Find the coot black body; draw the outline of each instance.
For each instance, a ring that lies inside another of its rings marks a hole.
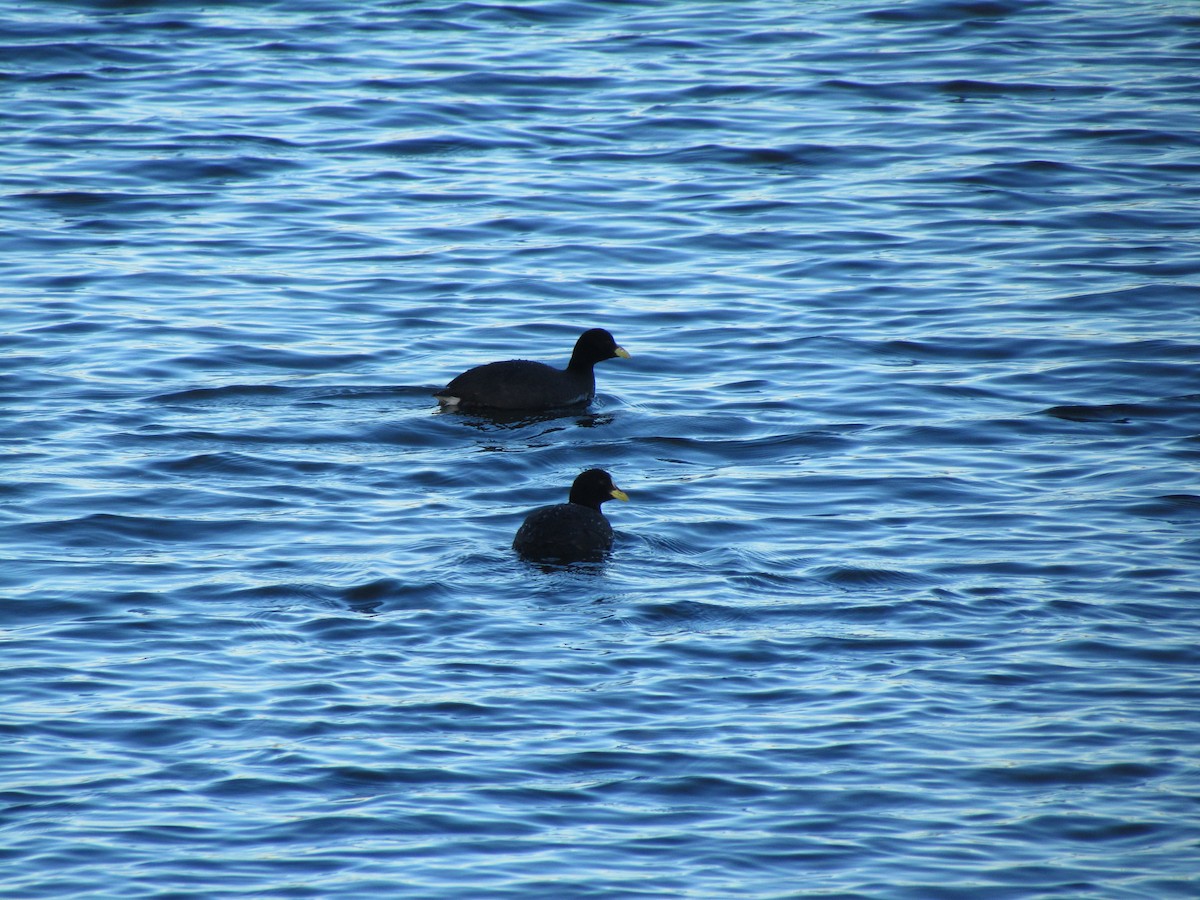
[[[580,474],[573,483],[567,503],[541,507],[531,512],[517,532],[513,542],[513,549],[526,559],[541,562],[568,562],[600,561],[610,550],[613,543],[613,530],[601,510],[601,504],[610,499],[628,500],[628,496],[614,484],[610,475],[602,469],[590,469]]]
[[[533,411],[588,404],[595,396],[594,364],[616,357],[629,358],[629,353],[616,344],[612,335],[605,329],[596,328],[584,332],[577,341],[567,367],[561,370],[540,362],[524,360],[511,360],[486,364],[471,369],[457,376],[443,389],[435,394],[441,406],[468,409],[526,410]]]

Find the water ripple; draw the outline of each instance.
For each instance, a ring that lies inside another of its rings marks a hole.
[[[252,9],[97,2],[19,6],[0,27],[5,215],[0,520],[4,702],[5,896],[671,896],[1193,896],[1197,786],[1185,747],[1196,745],[1198,436],[1196,202],[1197,17],[1154,5],[967,0],[819,5],[713,4],[303,2]],[[599,396],[586,412],[506,415],[440,413],[431,393],[467,366],[516,356],[563,364],[577,333],[607,326],[634,356],[598,367]],[[587,566],[530,566],[512,556],[511,537],[529,508],[562,500],[575,473],[594,464],[611,470],[631,502],[605,506],[618,536],[611,559]]]

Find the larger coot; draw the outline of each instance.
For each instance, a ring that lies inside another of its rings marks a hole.
[[[523,558],[539,562],[569,562],[599,561],[609,552],[613,543],[613,529],[601,511],[601,504],[610,499],[628,500],[628,496],[615,485],[609,473],[601,469],[589,469],[577,476],[572,486],[568,503],[540,507],[529,514],[515,535],[513,547]]]
[[[442,406],[468,409],[541,410],[574,406],[590,402],[595,396],[594,364],[616,357],[629,358],[628,352],[618,345],[607,330],[596,328],[584,331],[577,341],[567,368],[560,370],[540,362],[524,360],[511,360],[486,364],[471,369],[457,376],[443,389],[435,394]]]

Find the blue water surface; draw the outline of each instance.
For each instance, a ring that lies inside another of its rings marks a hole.
[[[0,18],[0,450],[0,896],[162,898],[1197,898],[1200,879],[1200,13],[1192,2],[1020,0],[706,0],[155,2],[7,0]],[[516,356],[563,364],[580,330],[606,326],[633,356],[598,366],[598,398],[585,410],[503,417],[441,412],[430,394],[467,366]],[[608,562],[570,567],[527,565],[508,546],[527,510],[563,499],[575,473],[604,466],[631,498],[605,507],[618,537]]]

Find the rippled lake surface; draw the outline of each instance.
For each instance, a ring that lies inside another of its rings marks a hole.
[[[0,29],[0,221],[2,710],[0,895],[7,897],[1195,898],[1200,892],[1200,11],[1193,3],[1014,0],[671,2],[24,2],[8,0]],[[586,411],[502,418],[439,412],[430,394],[468,365],[518,356],[563,364],[580,330],[606,326],[633,355],[598,366],[599,395]],[[618,539],[607,563],[555,569],[519,562],[509,542],[528,509],[563,499],[575,473],[604,466],[631,498],[606,507]]]

